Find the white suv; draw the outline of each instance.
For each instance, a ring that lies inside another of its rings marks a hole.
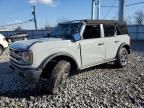
[[[69,74],[77,70],[81,70],[87,68],[97,65],[113,61],[120,67],[126,66],[128,59],[128,54],[130,54],[130,37],[129,37],[126,25],[124,22],[113,21],[107,20],[81,20],[79,21],[72,21],[68,22],[60,23],[51,34],[49,38],[29,40],[25,41],[17,42],[13,43],[10,47],[10,67],[20,73],[25,77],[30,80],[38,81],[40,79],[44,79],[48,80],[48,88],[51,93],[56,93],[59,84],[67,78]]]
[[[8,47],[8,43],[5,38],[1,33],[0,35],[0,57],[2,55],[4,50]]]

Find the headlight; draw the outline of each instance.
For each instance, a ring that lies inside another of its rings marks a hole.
[[[6,41],[6,38],[3,38],[3,41]]]
[[[22,59],[25,64],[30,65],[33,63],[33,55],[32,51],[26,51],[22,53]]]

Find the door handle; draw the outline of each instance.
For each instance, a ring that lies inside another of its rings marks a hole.
[[[99,46],[104,45],[104,43],[98,43]]]
[[[115,41],[115,43],[119,43],[121,41],[117,40],[119,41]]]

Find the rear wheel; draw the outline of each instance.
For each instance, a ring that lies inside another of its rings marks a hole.
[[[69,75],[71,66],[69,62],[64,60],[60,60],[62,61],[59,61],[53,69],[51,74],[50,77],[49,83],[49,87],[48,91],[52,94],[56,94],[58,92],[58,88],[61,83],[62,85],[63,80],[64,82],[68,76]]]
[[[128,50],[125,48],[121,48],[118,53],[117,60],[116,61],[116,65],[120,66],[118,67],[123,67],[127,65],[128,59]]]
[[[4,50],[2,46],[0,46],[0,57],[2,55]]]

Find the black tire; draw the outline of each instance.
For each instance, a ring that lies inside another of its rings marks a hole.
[[[123,48],[120,49],[118,53],[116,62],[115,62],[118,67],[125,67],[127,65],[128,61],[128,50],[127,49],[123,47]]]
[[[2,55],[4,50],[2,46],[0,46],[0,57]]]
[[[54,94],[55,94],[59,91],[58,90],[59,85],[63,83],[63,81],[65,81],[68,76],[69,75],[71,66],[69,62],[64,60],[62,60],[58,62],[52,71],[49,82],[49,88],[48,89],[49,93]]]

